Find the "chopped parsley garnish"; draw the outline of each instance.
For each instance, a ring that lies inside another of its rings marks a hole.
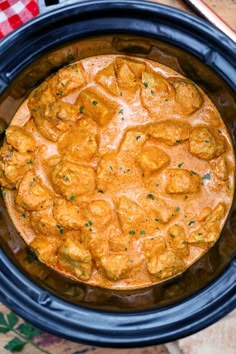
[[[143,85],[147,88],[148,87],[148,83],[147,82],[143,82]]]
[[[67,182],[69,181],[69,177],[67,175],[65,178],[66,183]]]
[[[182,141],[182,139],[178,139],[177,141],[176,139],[176,143],[181,143]]]
[[[187,199],[188,197],[188,195],[186,195],[185,194],[184,199]]]
[[[98,193],[104,193],[104,191],[102,190],[98,190]]]
[[[198,233],[199,236],[204,234],[200,232],[201,233]]]
[[[98,103],[98,102],[94,100],[93,102],[92,102],[95,107]]]
[[[154,90],[150,89],[152,90],[150,91],[152,95],[154,94]]]
[[[123,96],[123,94],[124,93],[120,92],[120,96]]]
[[[61,84],[64,88],[65,84],[62,82],[61,83]]]
[[[145,230],[141,230],[140,233],[142,235],[146,234],[146,231]]]
[[[218,133],[221,134],[222,134],[222,132],[219,128],[218,130]]]
[[[121,120],[124,121],[124,117],[122,117]]]
[[[60,234],[63,234],[64,233],[64,229],[60,229]]]
[[[153,194],[149,194],[148,193],[147,198],[150,199],[154,200],[155,199]]]
[[[32,181],[35,182],[36,180],[35,176],[34,178],[33,176]]]
[[[168,98],[166,98],[165,101],[168,101]]]
[[[82,105],[80,105],[79,110],[80,113],[82,113],[84,108]]]
[[[73,194],[71,197],[70,195],[70,200],[74,200],[75,198],[75,196]]]
[[[125,251],[129,250],[127,249],[129,248],[125,247]]]
[[[59,96],[63,96],[63,91],[60,91],[56,94]]]
[[[90,225],[87,223],[85,223],[85,226],[88,227]]]
[[[56,227],[59,229],[61,229],[61,226],[58,224],[56,224]]]
[[[92,232],[92,228],[89,228],[89,231]]]
[[[88,222],[88,223],[90,226],[94,224],[93,223],[90,219]]]
[[[183,166],[184,162],[180,163],[176,166],[179,168],[181,168]]]
[[[170,234],[170,237],[174,238],[175,236],[176,235]]]
[[[113,171],[113,167],[111,166],[109,166],[111,171]]]
[[[161,221],[159,219],[155,218],[155,221],[157,222]]]
[[[27,164],[32,165],[33,164],[33,160],[29,160],[27,163]]]
[[[205,143],[209,143],[209,140],[205,140]]]
[[[193,175],[194,175],[198,174],[194,171],[192,169],[190,172],[191,177]]]
[[[196,222],[192,220],[187,224],[190,226]]]
[[[180,211],[180,207],[176,207],[176,212],[179,212]]]
[[[142,136],[136,136],[136,140],[139,140],[141,137]]]
[[[134,263],[134,259],[133,261],[131,258],[130,263]]]
[[[211,178],[211,177],[210,173],[207,173],[201,178],[205,180],[210,180]]]
[[[156,184],[156,187],[160,186],[158,185],[160,184]]]
[[[119,114],[123,114],[124,113],[122,108],[121,110],[120,108]]]
[[[134,235],[135,233],[135,231],[134,230],[130,230],[129,233],[130,235]]]
[[[20,215],[24,218],[26,218],[26,214],[24,213]]]

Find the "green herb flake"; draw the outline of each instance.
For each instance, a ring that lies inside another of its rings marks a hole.
[[[146,234],[146,231],[145,230],[141,230],[140,233],[142,235]]]
[[[202,178],[204,180],[210,180],[211,178],[211,177],[210,173],[206,173]]]
[[[184,162],[180,163],[176,166],[179,168],[181,168],[183,166]]]
[[[178,139],[177,141],[176,139],[176,143],[181,143],[182,141],[182,139]]]
[[[200,232],[201,233],[198,233],[199,236],[204,234]]]
[[[121,120],[124,121],[124,117],[122,117]]]
[[[123,109],[120,109],[119,114],[123,114],[124,113]]]
[[[130,230],[129,233],[131,235],[135,235],[135,231],[134,230]]]
[[[147,194],[147,198],[150,199],[154,200],[155,199],[154,195],[150,193],[151,194]]]
[[[131,264],[134,263],[134,260],[130,259],[132,260],[129,261]]]
[[[166,98],[165,101],[166,103],[168,100],[168,98]]]
[[[218,133],[221,134],[222,134],[222,132],[219,128],[218,130]]]
[[[85,223],[85,226],[88,227],[90,225],[87,223]]]
[[[175,236],[176,235],[170,234],[170,237],[174,238]]]
[[[205,143],[209,143],[210,141],[209,140],[205,140]]]
[[[176,207],[176,212],[179,212],[180,211],[180,207]]]
[[[83,110],[84,108],[81,104],[79,107],[79,112],[82,113],[83,113]]]
[[[190,226],[196,222],[192,220],[187,224]]]
[[[94,106],[95,106],[99,103],[95,100],[92,102]]]
[[[185,194],[184,199],[187,199],[188,197],[188,195],[186,195]]]
[[[27,163],[27,164],[32,165],[33,164],[33,160],[29,160]]]
[[[56,227],[59,229],[61,229],[61,226],[58,224],[56,224]]]
[[[137,142],[141,137],[142,136],[136,136],[136,137]]]
[[[64,229],[60,229],[60,234],[64,234]]]
[[[123,94],[124,93],[120,92],[120,96],[123,96]]]
[[[26,218],[26,214],[24,213],[20,215],[24,218]]]
[[[194,171],[192,169],[190,172],[191,177],[193,175],[194,175],[198,174]]]
[[[63,96],[63,91],[61,89],[57,94],[57,96]]]
[[[70,180],[68,176],[66,176],[65,179],[66,182],[69,182]]]
[[[104,191],[102,190],[98,190],[98,193],[100,193],[104,194]]]
[[[148,83],[147,82],[143,82],[143,85],[147,88],[148,87]]]
[[[65,84],[62,82],[61,83],[61,84],[64,88]]]
[[[71,197],[70,195],[70,200],[74,200],[75,198],[75,196],[73,194]]]
[[[110,170],[113,171],[113,167],[111,166],[109,166]]]
[[[155,221],[157,222],[161,221],[159,219],[155,218]]]
[[[150,91],[152,95],[154,94],[154,90],[150,89],[152,90]]]
[[[93,223],[90,219],[88,222],[88,223],[90,226],[94,224]]]
[[[92,232],[92,228],[89,228],[89,231]]]
[[[124,250],[127,251],[128,249],[126,246]]]
[[[160,186],[158,185],[160,184],[156,184],[156,187]]]

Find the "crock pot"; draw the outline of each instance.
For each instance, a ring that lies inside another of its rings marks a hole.
[[[235,197],[230,213],[219,240],[211,250],[182,275],[175,279],[160,285],[134,291],[115,291],[96,288],[70,281],[40,265],[21,240],[10,220],[1,197],[0,242],[0,300],[19,315],[40,328],[70,340],[110,347],[133,347],[164,343],[192,334],[217,321],[236,307],[236,201]],[[197,83],[213,101],[219,110],[230,133],[235,148],[236,124],[236,60],[236,44],[214,27],[199,19],[173,8],[144,1],[82,1],[70,6],[57,9],[33,20],[11,34],[0,43],[0,128],[4,128],[9,123],[20,104],[32,89],[46,77],[62,66],[74,60],[88,56],[112,53],[130,54],[158,61],[182,73]]]

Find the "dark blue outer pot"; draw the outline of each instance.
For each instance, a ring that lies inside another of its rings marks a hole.
[[[227,266],[214,280],[191,296],[170,305],[146,310],[129,312],[112,312],[80,306],[59,298],[35,283],[13,263],[4,251],[0,248],[0,300],[18,314],[35,325],[47,331],[71,340],[103,346],[118,347],[133,347],[164,343],[192,334],[215,322],[236,307],[236,262],[232,257]],[[87,1],[53,11],[35,19],[5,38],[0,45],[0,93],[4,91],[23,69],[43,54],[59,45],[78,39],[101,34],[118,33],[132,34],[157,39],[177,46],[194,55],[214,70],[228,85],[232,90],[236,91],[236,44],[215,28],[202,20],[172,8],[143,1],[120,1],[112,2],[111,1]],[[230,226],[235,238],[235,227]],[[235,212],[235,203],[230,214]]]

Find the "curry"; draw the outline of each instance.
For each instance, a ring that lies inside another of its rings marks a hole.
[[[84,59],[61,69],[32,91],[28,99],[20,107],[7,130],[4,143],[0,150],[0,181],[8,211],[20,235],[43,263],[73,279],[106,288],[119,289],[129,289],[142,288],[165,281],[182,273],[212,247],[219,237],[232,203],[234,188],[235,159],[231,140],[219,112],[204,92],[191,81],[164,65],[145,59],[116,55],[102,55]]]

